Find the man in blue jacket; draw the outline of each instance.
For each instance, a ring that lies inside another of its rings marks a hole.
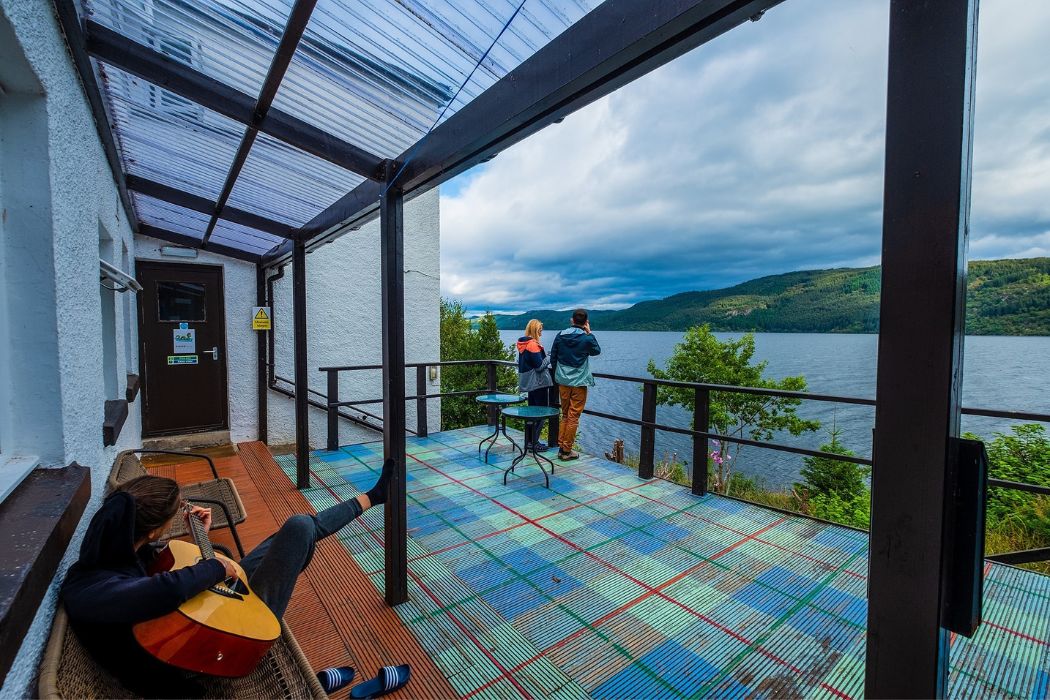
[[[579,419],[586,405],[588,387],[595,385],[589,364],[589,357],[600,355],[600,347],[590,328],[587,311],[581,308],[573,311],[571,327],[558,333],[551,348],[551,363],[555,370],[555,381],[559,386],[559,391],[562,415],[558,440],[559,448],[558,459],[565,461],[579,459],[579,454],[573,450]]]

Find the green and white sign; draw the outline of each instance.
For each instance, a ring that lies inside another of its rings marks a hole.
[[[167,365],[198,365],[198,356],[194,354],[195,355],[172,355],[167,357]]]

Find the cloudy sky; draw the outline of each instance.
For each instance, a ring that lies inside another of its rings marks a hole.
[[[800,269],[871,265],[879,262],[889,0],[789,0],[766,14],[552,126],[442,187],[442,292],[474,310],[521,311],[538,308],[614,308],[687,290],[723,287],[758,276]],[[1050,0],[981,0],[974,189],[970,258],[1050,256]]]

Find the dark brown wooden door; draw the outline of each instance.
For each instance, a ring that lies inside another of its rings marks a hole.
[[[153,436],[224,429],[228,428],[227,370],[222,267],[137,261],[137,276],[144,289],[140,295],[139,313],[140,363],[143,397],[143,436]]]

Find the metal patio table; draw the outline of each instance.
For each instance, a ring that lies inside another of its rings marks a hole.
[[[475,400],[481,404],[488,406],[506,407],[527,401],[526,397],[517,394],[497,393],[478,395]],[[480,456],[482,447],[486,442],[490,443],[485,450],[484,460],[488,464],[488,456],[492,446],[494,446],[501,432],[511,443],[516,452],[524,452],[511,437],[507,434],[505,418],[501,415],[494,427],[494,432],[479,442],[478,451]]]
[[[540,460],[547,461],[551,468],[551,474],[555,473],[553,461],[538,452],[536,448],[539,434],[540,426],[544,420],[560,415],[560,409],[546,406],[509,406],[501,410],[501,419],[505,428],[506,417],[523,419],[526,423],[525,435],[529,435],[529,428],[534,425],[536,440],[530,445],[526,444],[525,450],[517,457],[513,461],[508,469],[504,473],[504,482],[506,486],[508,474],[513,472],[516,466],[530,453],[545,476],[545,487],[549,488],[549,477]]]

